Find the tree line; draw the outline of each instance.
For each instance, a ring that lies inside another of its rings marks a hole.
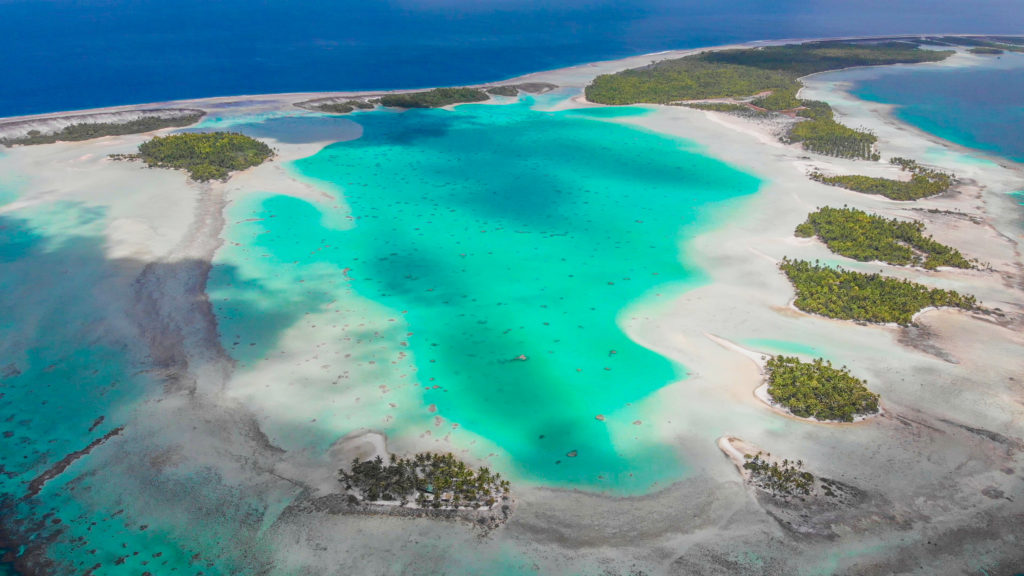
[[[901,221],[870,214],[853,208],[840,208],[824,207],[808,215],[807,220],[796,228],[795,235],[799,237],[819,237],[832,252],[863,262],[876,260],[899,266],[919,266],[931,270],[941,266],[961,268],[973,268],[972,264],[956,249],[937,242],[924,234],[924,225],[916,221]]]
[[[927,307],[954,307],[969,310],[977,308],[976,298],[949,290],[932,289],[914,282],[883,276],[879,274],[866,274],[783,257],[780,267],[796,290],[795,306],[802,311],[832,318],[877,323],[911,324],[914,314]]]

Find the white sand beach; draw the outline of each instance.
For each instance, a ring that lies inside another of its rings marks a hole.
[[[333,140],[289,142],[264,138],[277,151],[274,160],[210,185],[190,182],[183,173],[110,160],[108,154],[131,153],[153,133],[0,150],[0,173],[10,176],[18,198],[0,207],[0,215],[17,215],[60,201],[100,210],[106,272],[68,267],[62,282],[102,292],[108,305],[104,330],[140,341],[128,353],[155,360],[153,392],[130,412],[120,454],[95,454],[126,474],[138,474],[142,497],[169,489],[148,466],[155,456],[217,470],[217,488],[261,501],[259,537],[278,569],[302,574],[395,573],[394,558],[417,558],[409,573],[478,572],[495,559],[515,560],[534,573],[742,574],[737,551],[763,558],[762,573],[969,573],[983,558],[1024,544],[1024,269],[1019,208],[1008,194],[1024,189],[1024,167],[937,139],[896,121],[886,106],[855,99],[828,72],[806,79],[803,97],[829,101],[840,121],[878,134],[881,163],[823,157],[779,142],[770,124],[681,107],[654,106],[648,115],[607,120],[692,140],[705,152],[765,181],[759,193],[714,207],[721,225],[681,242],[679,249],[703,268],[708,281],[675,297],[623,304],[619,325],[634,341],[686,367],[689,376],[635,403],[662,443],[679,453],[691,470],[685,479],[650,494],[627,498],[522,483],[514,488],[518,508],[506,525],[483,536],[461,523],[426,519],[295,512],[288,505],[333,493],[339,466],[355,456],[448,449],[470,462],[501,468],[503,449],[427,412],[402,424],[402,434],[379,435],[382,415],[423,401],[405,377],[416,371],[411,358],[381,349],[393,365],[388,373],[354,365],[351,333],[398,330],[365,301],[366,308],[309,310],[256,369],[240,371],[224,348],[205,288],[231,205],[251,194],[273,192],[346,209],[342,194],[293,175],[287,163],[316,153]],[[793,288],[777,267],[783,257],[825,261],[969,293],[1000,316],[944,309],[923,311],[911,327],[865,325],[813,316],[792,308]],[[722,437],[738,437],[779,457],[800,458],[814,474],[837,479],[866,493],[872,515],[831,516],[837,538],[795,537],[747,494],[741,477],[719,444]],[[846,365],[883,399],[885,412],[852,425],[824,425],[788,416],[755,395],[762,378],[755,338],[811,344],[837,366]],[[794,238],[793,230],[816,206],[851,206],[889,217],[922,220],[935,239],[987,264],[981,270],[925,270],[847,260],[834,255],[820,241]],[[888,157],[926,155],[963,179],[953,192],[914,202],[898,202],[823,185],[806,178],[811,170],[896,177]],[[202,109],[230,124],[232,118],[318,116],[293,105],[317,97],[350,97],[355,92],[245,96],[153,104],[147,107]],[[674,51],[533,74],[497,83],[551,82],[568,96],[558,107],[588,107],[581,90],[594,76],[695,52]],[[200,518],[217,510],[182,494],[181,515]],[[344,366],[348,385],[339,393],[323,366]],[[934,66],[970,66],[973,57],[962,53]],[[341,229],[352,224],[340,217],[332,226]],[[148,108],[130,105],[105,112]]]

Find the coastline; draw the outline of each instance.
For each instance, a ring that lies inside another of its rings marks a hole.
[[[721,222],[680,243],[708,275],[708,281],[667,301],[624,303],[622,329],[637,342],[689,368],[692,375],[638,402],[665,444],[679,450],[703,474],[635,498],[524,486],[516,515],[504,530],[535,548],[573,551],[568,560],[581,563],[592,547],[617,545],[631,536],[614,525],[624,513],[635,520],[648,544],[687,549],[703,530],[713,544],[722,518],[734,513],[750,516],[749,526],[736,529],[754,550],[758,539],[779,529],[770,517],[742,507],[740,493],[727,484],[737,476],[723,460],[715,439],[731,434],[812,463],[838,478],[907,458],[907,468],[876,482],[908,513],[938,513],[938,504],[915,508],[915,498],[931,489],[987,510],[1002,503],[966,490],[977,484],[997,484],[986,471],[960,470],[966,487],[932,487],[927,475],[947,472],[954,464],[981,459],[1013,463],[1019,456],[1006,456],[989,440],[941,422],[951,420],[973,429],[997,428],[1011,436],[1023,435],[1012,376],[1024,365],[1011,354],[1024,348],[1019,319],[1007,327],[982,323],[959,311],[937,310],[915,316],[929,332],[917,347],[904,344],[905,330],[894,326],[862,326],[785,310],[793,290],[774,264],[783,255],[837,260],[820,242],[798,242],[791,230],[817,205],[847,203],[882,214],[924,219],[936,239],[967,248],[964,253],[992,255],[994,272],[902,270],[877,263],[843,263],[848,269],[871,270],[976,292],[983,302],[1005,303],[1011,313],[1021,315],[1022,270],[1018,242],[999,217],[998,196],[1016,182],[1024,190],[1024,173],[1018,165],[960,166],[975,182],[948,196],[901,204],[808,182],[804,175],[808,163],[888,173],[887,166],[809,156],[797,147],[782,145],[763,126],[713,113],[657,106],[651,115],[622,122],[692,140],[712,155],[764,179],[763,188]],[[315,153],[330,142],[277,143],[281,159],[236,175],[210,199],[207,190],[183,182],[183,176],[105,162],[102,153],[131,149],[145,134],[11,151],[7,159],[28,170],[54,163],[56,173],[32,183],[61,197],[107,207],[115,223],[108,227],[107,255],[173,263],[193,258],[204,274],[173,272],[151,277],[153,295],[182,294],[162,305],[161,317],[172,318],[202,304],[185,297],[202,288],[223,236],[224,207],[258,188],[344,205],[345,199],[299,179],[286,168],[291,161]],[[758,377],[747,363],[736,363],[735,353],[707,336],[712,332],[733,342],[761,334],[817,343],[835,361],[864,368],[893,410],[854,427],[812,426],[798,417],[763,417],[763,400],[750,392]],[[203,333],[183,330],[201,401],[183,404],[180,424],[167,416],[157,419],[180,431],[197,423],[214,437],[217,422],[252,418],[251,444],[259,464],[286,478],[284,489],[323,494],[331,487],[334,458],[316,453],[279,453],[260,428],[267,406],[251,407],[220,358],[209,358],[209,325]],[[885,155],[913,154],[924,142],[962,153],[946,142],[887,117],[884,106],[844,100],[835,105],[837,115],[878,130]],[[339,92],[228,97],[160,103],[161,107],[191,104],[240,115],[274,111],[310,116],[292,104],[317,96],[344,97],[367,94]],[[647,63],[651,54],[531,74],[489,85],[556,79],[565,90],[580,87],[594,75]],[[272,520],[275,542],[301,533],[312,516],[324,536],[339,526],[367,526],[319,512]],[[169,197],[143,213],[128,191],[91,199],[87,191],[126,183]],[[253,395],[272,377],[317,374],[300,365],[297,351],[293,365],[282,361],[277,372],[250,377]],[[399,439],[395,452],[439,445],[483,455],[488,449],[421,439]],[[958,449],[936,455],[936,463],[914,457],[952,442]],[[929,208],[977,217],[982,225],[970,225],[947,214],[919,212]],[[213,461],[215,449],[186,447],[184,454]],[[295,348],[312,348],[319,339],[296,333]],[[933,346],[961,362],[954,366],[926,349]],[[941,431],[898,423],[905,415]],[[668,59],[709,49],[655,53]],[[229,476],[242,474],[229,463],[217,463]],[[217,449],[232,453],[238,448],[223,438]],[[409,393],[393,392],[391,401],[412,401]],[[810,93],[823,90],[828,81],[814,79]],[[318,556],[326,566],[338,543]],[[202,246],[184,242],[199,230]],[[100,110],[143,110],[149,104]],[[712,503],[700,505],[701,494],[711,494]],[[848,461],[834,462],[836,453],[849,454]],[[76,111],[41,115],[51,117],[83,113]],[[565,106],[596,106],[568,100]],[[152,332],[163,330],[144,319]]]

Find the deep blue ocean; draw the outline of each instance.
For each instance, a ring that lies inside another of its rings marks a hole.
[[[951,69],[942,66],[860,69],[843,73],[845,78],[855,81],[851,93],[865,100],[895,104],[895,117],[923,130],[953,142],[1024,163],[1024,133],[1020,130],[1024,123],[1024,54],[1007,53],[998,57],[989,56],[982,58],[977,66]]]
[[[411,88],[492,81],[546,69],[661,50],[761,39],[926,32],[1024,33],[1024,13],[1018,0],[946,0],[936,9],[936,0],[798,0],[713,2],[706,0],[360,0],[179,0],[0,0],[0,117],[183,98],[299,91]]]

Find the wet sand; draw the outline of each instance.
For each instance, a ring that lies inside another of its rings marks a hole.
[[[892,119],[884,106],[855,100],[821,74],[809,80],[802,96],[830,101],[840,121],[876,131],[884,160],[944,148],[950,152],[940,168],[955,171],[965,183],[939,197],[906,204],[821,185],[805,178],[811,168],[892,176],[896,169],[886,164],[824,158],[776,141],[775,126],[687,108],[657,107],[648,116],[616,120],[694,140],[711,154],[764,179],[762,192],[722,208],[722,225],[682,245],[709,275],[709,282],[672,300],[632,303],[620,314],[621,326],[634,340],[688,367],[691,376],[640,401],[645,422],[692,464],[693,476],[649,495],[627,498],[525,485],[514,487],[518,508],[507,524],[483,537],[461,522],[339,514],[313,509],[283,514],[289,505],[333,493],[340,459],[353,452],[337,434],[326,451],[292,449],[285,431],[314,425],[282,407],[315,401],[315,384],[302,394],[279,386],[282,378],[311,381],[321,378],[316,348],[330,333],[297,328],[284,335],[278,354],[265,370],[240,376],[222,347],[204,286],[221,240],[226,205],[258,189],[344,206],[335,192],[292,177],[286,162],[313,154],[330,141],[272,142],[279,157],[221,183],[197,186],[179,173],[108,161],[106,154],[131,152],[148,134],[12,149],[0,154],[0,171],[25,175],[19,199],[0,208],[6,214],[60,200],[102,207],[106,212],[105,253],[120,272],[110,280],[133,307],[110,306],[109,325],[129,325],[143,337],[132,348],[164,386],[124,416],[122,434],[88,454],[133,481],[134,497],[147,501],[172,488],[164,477],[176,468],[215,470],[217,479],[196,479],[177,502],[153,514],[181,515],[196,523],[239,520],[229,543],[253,570],[269,573],[493,573],[499,564],[509,573],[707,574],[878,573],[1010,573],[1024,561],[1021,527],[1024,523],[1024,338],[1020,217],[1007,193],[1024,188],[1022,168],[1010,162],[978,163],[980,155],[931,138]],[[776,265],[783,256],[830,261],[975,294],[984,307],[1001,309],[1002,317],[939,309],[919,315],[917,327],[865,326],[807,315],[788,306],[794,292]],[[882,397],[887,412],[854,426],[823,426],[780,416],[752,395],[761,378],[755,364],[705,334],[737,342],[761,337],[815,344],[836,365],[847,365]],[[888,216],[922,219],[934,238],[988,264],[986,269],[922,271],[839,259],[818,242],[798,239],[791,232],[815,207],[849,205]],[[717,440],[731,434],[784,458],[802,459],[813,472],[856,487],[869,503],[828,517],[834,537],[799,535],[750,494]],[[578,94],[592,76],[684,54],[680,51],[540,73],[512,81],[552,81],[570,96],[561,107],[588,106]],[[292,106],[315,95],[302,94],[210,99],[160,105],[198,107],[222,116],[307,112]],[[481,442],[453,447],[440,435],[388,438],[387,451],[451,448],[473,462],[501,449]],[[381,394],[370,380],[351,399]],[[223,500],[211,503],[188,495],[216,491]],[[237,511],[258,502],[257,520]],[[371,449],[381,451],[380,439],[366,432]],[[388,402],[416,402],[399,391]]]

